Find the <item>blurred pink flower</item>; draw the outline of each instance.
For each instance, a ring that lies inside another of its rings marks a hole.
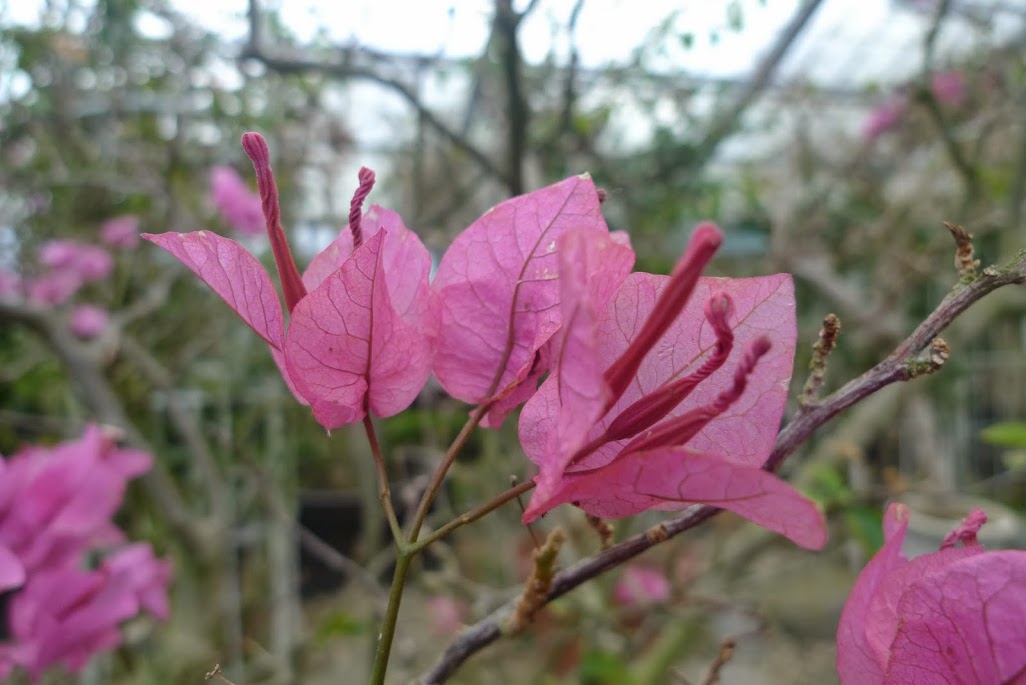
[[[109,315],[105,309],[92,305],[78,305],[70,312],[69,327],[74,334],[81,338],[92,338],[98,336],[106,327],[109,321]]]
[[[34,680],[49,666],[60,663],[75,671],[82,668],[93,653],[119,645],[121,640],[118,624],[144,610],[162,619],[168,615],[167,587],[171,574],[170,563],[155,559],[148,544],[131,544],[109,554],[95,571],[81,571],[86,552],[123,543],[124,535],[110,520],[122,500],[126,482],[148,470],[153,458],[143,452],[118,448],[98,427],[90,426],[81,438],[52,447],[28,447],[0,463],[0,591],[15,591],[8,614],[8,641],[0,644],[0,679],[17,666],[25,668]]]
[[[428,599],[426,605],[429,617],[431,631],[435,634],[441,636],[450,636],[456,634],[462,627],[466,612],[466,608],[464,604],[451,597],[438,595]]]
[[[967,89],[964,76],[961,71],[952,70],[948,71],[935,73],[932,78],[931,87],[934,97],[942,104],[953,107],[958,107],[965,103],[967,96]]]
[[[28,299],[36,304],[54,306],[62,304],[70,299],[79,289],[82,285],[81,279],[75,274],[69,271],[54,271],[28,281],[26,288]]]
[[[168,613],[167,588],[171,573],[170,562],[155,559],[149,544],[137,544],[125,548],[104,561],[97,571],[84,571],[71,567],[45,570],[31,577],[24,587],[13,599],[10,606],[9,630],[14,642],[0,653],[0,674],[17,664],[24,667],[35,681],[47,667],[62,663],[73,672],[81,670],[95,653],[117,647],[122,642],[119,624],[145,610],[163,619]]]
[[[613,596],[617,603],[626,606],[648,606],[665,602],[670,598],[671,592],[670,582],[662,571],[648,566],[634,565],[627,568],[614,587]]]
[[[113,269],[113,259],[107,251],[98,246],[71,240],[54,240],[43,243],[39,255],[39,263],[54,272],[62,272],[75,276],[83,282],[101,280],[107,277]]]
[[[102,241],[110,247],[128,250],[135,248],[140,243],[139,230],[139,219],[137,215],[127,214],[109,219],[102,224],[100,233]]]
[[[882,104],[871,111],[863,126],[863,137],[867,140],[875,140],[885,133],[896,127],[900,122],[904,115],[906,104],[904,97],[896,97]]]
[[[259,195],[251,191],[237,172],[231,167],[222,165],[213,167],[210,173],[210,192],[212,202],[224,220],[235,230],[245,235],[260,235],[264,229],[264,219]]]
[[[40,248],[38,260],[41,265],[54,269],[64,268],[70,266],[74,261],[77,250],[84,244],[69,240],[52,240],[44,243]]]
[[[942,543],[939,551],[908,560],[900,553],[910,518],[907,506],[891,504],[884,515],[885,544],[862,571],[843,610],[837,633],[837,670],[843,685],[896,685],[908,683],[1022,683],[1026,668],[1026,571],[1026,551],[985,551],[975,538],[987,515],[976,509]]]
[[[6,460],[0,460],[0,558],[5,559],[0,576],[12,577],[12,559],[16,560],[27,576],[42,568],[76,563],[82,554],[95,545],[119,541],[122,537],[110,519],[120,505],[127,481],[147,471],[152,463],[150,455],[139,451],[119,448],[97,426],[90,426],[80,439],[63,443],[52,448],[28,447]],[[0,590],[9,589],[12,585],[0,585]]]

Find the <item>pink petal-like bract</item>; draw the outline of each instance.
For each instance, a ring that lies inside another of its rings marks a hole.
[[[301,403],[307,402],[298,392],[286,369],[283,350],[284,332],[284,316],[280,300],[267,272],[257,259],[235,241],[207,231],[198,231],[191,233],[142,234],[144,238],[156,244],[174,256],[198,276],[261,338],[266,342],[287,384]]]
[[[842,614],[837,636],[837,668],[843,685],[904,685],[910,683],[1026,683],[1026,621],[1021,620],[1026,609],[1026,550],[987,552],[976,542],[976,533],[986,516],[974,510],[938,551],[908,561],[899,553],[908,525],[909,510],[901,504],[891,504],[884,515],[885,544],[860,574]],[[955,539],[962,541],[963,547],[954,547]]]
[[[431,257],[417,236],[406,228],[397,214],[373,205],[364,216],[360,207],[373,186],[374,174],[368,169],[361,170],[359,189],[354,197],[350,215],[353,225],[343,230],[338,239],[313,259],[305,274],[300,276],[281,225],[277,191],[266,143],[258,133],[245,133],[241,141],[256,170],[265,223],[291,319],[286,335],[285,316],[277,293],[262,265],[237,243],[206,232],[145,236],[177,257],[212,288],[267,344],[289,387],[300,402],[311,405],[316,419],[329,429],[360,420],[369,410],[380,416],[390,416],[408,407],[430,375],[431,335],[427,320]],[[365,235],[373,236],[368,241],[353,239]]]
[[[328,430],[361,419],[368,409],[383,417],[391,416],[410,406],[430,374],[430,342],[423,322],[427,303],[430,256],[415,234],[405,228],[397,214],[375,207],[363,220],[366,227],[373,216],[379,228],[294,308],[285,347],[288,369],[301,393],[309,399],[316,419]]]
[[[530,377],[536,380],[540,350],[561,326],[557,247],[560,236],[571,230],[586,230],[598,235],[608,235],[595,186],[588,176],[579,176],[497,205],[460,234],[443,256],[432,285],[431,316],[438,337],[432,368],[439,381],[450,395],[471,403],[494,402],[514,392]],[[499,426],[503,413],[514,408],[507,404],[484,422],[488,426]]]

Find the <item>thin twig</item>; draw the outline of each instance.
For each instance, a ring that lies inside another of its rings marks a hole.
[[[721,671],[724,665],[730,661],[733,656],[736,645],[736,639],[732,636],[726,636],[721,642],[719,651],[715,660],[710,666],[708,673],[702,681],[701,685],[714,685],[719,682]]]

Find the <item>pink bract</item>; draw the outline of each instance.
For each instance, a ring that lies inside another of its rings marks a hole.
[[[584,286],[587,244],[602,240],[579,232],[565,236],[560,258],[563,322],[551,375],[521,412],[520,439],[526,455],[539,466],[538,483],[524,517],[526,522],[562,503],[572,503],[602,518],[618,518],[650,509],[678,509],[698,501],[729,509],[811,548],[823,546],[826,531],[819,510],[787,484],[761,468],[773,447],[786,401],[796,338],[793,286],[787,274],[749,279],[698,278],[698,274],[719,242],[719,231],[708,225],[700,227],[672,277],[635,273],[628,277],[604,307],[592,306],[590,290]]]
[[[1026,683],[1026,621],[1021,620],[1026,610],[1026,550],[985,552],[975,537],[986,516],[978,510],[971,513],[956,531],[946,539],[940,551],[908,560],[900,552],[908,526],[909,510],[903,504],[890,504],[884,516],[885,543],[859,576],[842,613],[837,635],[837,669],[843,685],[902,685],[906,683],[938,682],[938,674],[944,674],[943,682],[990,683]]]
[[[286,335],[284,309],[269,276],[258,260],[234,241],[204,231],[188,234],[170,233],[142,236],[170,252],[202,279],[267,343],[287,383],[299,401],[311,405],[315,418],[328,430],[363,419],[369,410],[380,416],[391,416],[410,405],[428,378],[431,340],[425,321],[431,256],[415,234],[405,227],[396,213],[374,206],[363,216],[358,206],[374,181],[372,173],[361,174],[361,186],[351,217],[355,220],[336,241],[313,259],[306,273],[300,278],[279,220],[280,212],[266,144],[258,134],[244,134],[243,145],[253,161],[263,199],[265,221],[291,319]]]
[[[242,235],[249,236],[260,235],[264,229],[264,218],[262,213],[260,196],[252,192],[233,167],[226,166],[214,166],[210,173],[210,199],[220,215],[230,227]]]
[[[557,242],[567,231],[580,230],[608,236],[608,229],[602,216],[597,192],[589,176],[575,176],[552,186],[500,203],[468,227],[454,241],[442,259],[432,285],[431,312],[432,328],[438,335],[432,369],[444,389],[453,397],[476,404],[495,403],[482,425],[498,427],[507,413],[532,394],[539,379],[546,370],[544,346],[561,325],[560,288]],[[618,250],[620,261],[606,273],[612,290],[626,276],[633,263],[633,251]]]

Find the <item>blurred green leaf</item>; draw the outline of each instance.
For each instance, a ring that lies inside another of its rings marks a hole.
[[[1026,448],[1026,422],[1009,421],[997,423],[987,427],[980,432],[981,440],[988,444],[1000,447],[1017,448]]]

